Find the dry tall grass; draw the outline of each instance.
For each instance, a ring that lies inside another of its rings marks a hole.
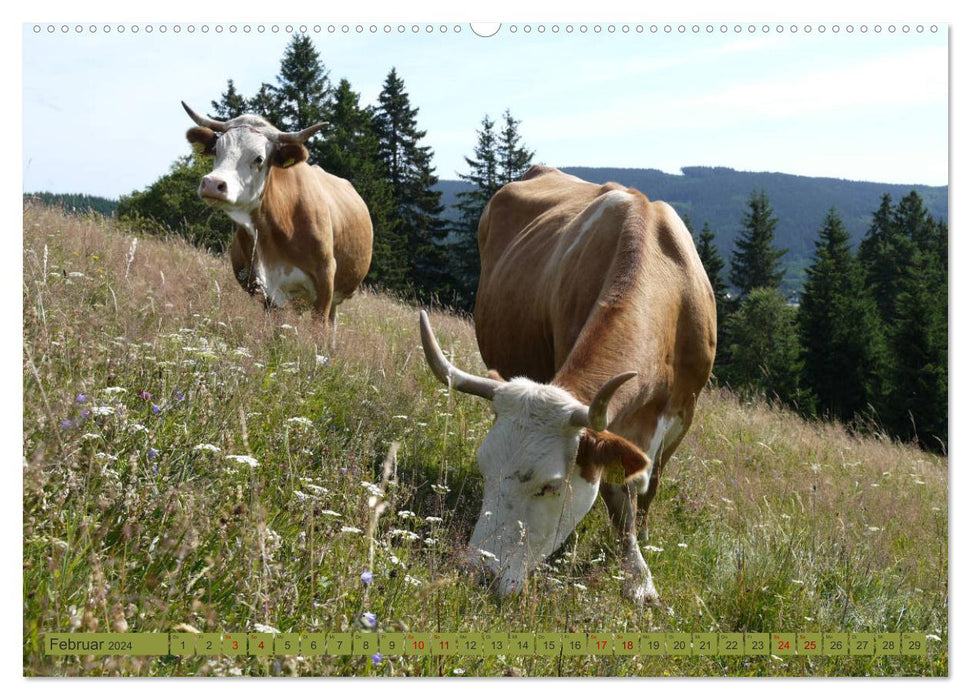
[[[621,599],[617,556],[602,504],[581,523],[575,549],[563,549],[533,576],[524,594],[498,601],[459,571],[453,555],[467,539],[482,497],[473,455],[491,420],[485,402],[444,391],[423,364],[416,309],[379,293],[365,292],[340,306],[337,348],[310,315],[284,310],[268,314],[234,282],[228,263],[176,240],[134,239],[102,219],[78,219],[30,204],[24,210],[24,668],[26,674],[183,674],[532,675],[938,675],[947,673],[947,460],[906,445],[853,435],[838,425],[809,423],[774,405],[741,402],[725,391],[708,391],[700,399],[695,424],[665,473],[645,554],[662,594],[663,606],[641,612]],[[40,655],[38,640],[47,631],[171,631],[182,624],[204,631],[342,631],[358,629],[433,631],[898,631],[930,634],[927,657],[839,658],[618,657],[591,659],[529,657],[360,658],[352,657],[57,659]],[[469,320],[439,312],[432,320],[443,345],[463,368],[483,372]],[[393,443],[399,443],[392,471],[382,488],[382,463]]]

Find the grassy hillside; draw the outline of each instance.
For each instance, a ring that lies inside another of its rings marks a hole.
[[[28,203],[24,210],[23,663],[27,675],[914,675],[946,675],[948,628],[947,461],[905,445],[851,436],[839,426],[806,423],[786,411],[712,390],[701,396],[695,424],[669,467],[652,512],[651,547],[645,551],[664,605],[640,611],[620,598],[618,555],[602,503],[582,522],[576,544],[555,554],[516,597],[499,601],[458,569],[456,553],[469,536],[482,496],[473,456],[492,419],[485,401],[448,393],[428,372],[420,349],[417,309],[370,292],[341,305],[336,351],[308,313],[265,312],[235,284],[228,263],[176,241],[127,238],[106,221],[70,218],[61,211]],[[204,631],[336,632],[373,626],[385,631],[811,631],[923,632],[932,635],[927,657],[606,657],[390,657],[224,657],[83,659],[42,657],[38,638],[47,631],[172,631],[182,624]],[[431,319],[447,353],[470,371],[483,371],[468,320],[435,313]],[[381,465],[395,443],[398,455],[383,490]]]

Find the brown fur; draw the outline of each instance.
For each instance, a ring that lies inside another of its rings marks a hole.
[[[343,299],[352,296],[366,275],[370,265],[373,237],[371,222],[366,206],[349,182],[302,161],[286,168],[274,167],[270,170],[260,206],[252,215],[259,233],[258,254],[266,265],[283,264],[298,268],[313,280],[317,295],[314,311],[322,317],[333,321],[336,313],[335,292]],[[252,240],[244,228],[239,228],[230,249],[230,255],[238,281],[252,257]]]
[[[647,451],[660,416],[679,417],[685,434],[691,422],[695,401],[710,376],[716,344],[714,295],[689,233],[672,208],[661,202],[650,202],[641,192],[612,183],[597,186],[545,166],[535,166],[520,181],[506,185],[492,199],[481,216],[478,235],[482,267],[475,307],[476,336],[485,364],[505,377],[524,376],[563,387],[587,403],[607,379],[624,371],[638,371],[638,376],[620,387],[611,404],[610,431]],[[680,440],[680,436],[657,459],[647,493],[635,499],[643,522],[665,464]],[[634,513],[616,513],[608,500],[613,521],[624,531],[633,527]],[[604,196],[617,198],[590,224]],[[584,476],[594,481],[595,472],[588,468]],[[590,462],[589,445],[580,458]],[[626,199],[610,193],[626,192]]]

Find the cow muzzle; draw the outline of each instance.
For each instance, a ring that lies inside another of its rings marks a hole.
[[[202,178],[199,189],[199,196],[204,199],[209,199],[223,202],[228,201],[228,185],[226,181],[220,178],[212,176],[206,176]]]

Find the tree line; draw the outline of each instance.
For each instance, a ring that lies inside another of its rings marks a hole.
[[[723,275],[725,263],[714,246],[714,235],[706,221],[696,245],[716,296],[719,341],[714,380],[742,394],[755,394],[779,400],[807,416],[836,419],[862,430],[880,432],[945,452],[948,438],[947,224],[930,216],[920,196],[914,190],[894,204],[889,194],[884,194],[856,253],[838,212],[832,208],[824,215],[815,242],[815,250],[798,304],[788,302],[778,291],[784,272],[779,260],[786,252],[774,246],[773,235],[777,221],[764,191],[751,193],[730,260],[727,284]]]
[[[309,161],[338,176],[348,179],[368,205],[375,233],[372,263],[366,282],[392,294],[425,303],[437,303],[465,311],[472,309],[479,268],[476,228],[481,207],[503,184],[519,178],[529,166],[534,154],[522,145],[517,120],[506,110],[498,127],[486,114],[482,121],[473,157],[465,158],[470,171],[459,176],[475,187],[463,194],[457,221],[447,218],[432,163],[433,149],[425,144],[426,132],[419,127],[419,108],[412,105],[403,78],[391,67],[375,105],[364,105],[348,80],[342,77],[335,86],[310,37],[296,34],[286,48],[274,83],[264,82],[250,98],[240,94],[231,78],[224,92],[211,103],[211,114],[222,121],[247,113],[259,114],[284,131],[295,131],[319,122],[329,122],[319,137],[308,142]],[[161,228],[189,238],[195,244],[222,251],[231,240],[236,227],[227,217],[205,205],[196,195],[199,180],[211,170],[211,161],[196,151],[176,159],[169,172],[145,189],[120,198],[118,217],[130,227],[148,232]]]
[[[799,304],[787,301],[780,292],[785,251],[774,247],[776,219],[765,192],[751,193],[727,268],[715,245],[715,234],[707,220],[695,242],[717,299],[719,345],[713,380],[743,395],[760,395],[779,401],[808,416],[837,419],[862,429],[881,431],[901,439],[916,439],[925,447],[944,451],[947,441],[947,224],[930,216],[916,191],[895,203],[885,194],[856,253],[836,209],[823,217]],[[412,105],[402,77],[391,68],[375,105],[363,105],[347,78],[334,83],[309,37],[296,35],[285,50],[275,83],[264,83],[250,98],[240,94],[231,78],[210,111],[217,119],[229,119],[247,112],[259,114],[283,130],[294,131],[323,120],[330,123],[321,136],[307,144],[311,162],[351,181],[369,207],[375,232],[372,266],[366,282],[387,292],[422,303],[437,303],[467,312],[472,309],[479,273],[477,226],[482,209],[500,187],[521,177],[536,156],[522,141],[518,122],[507,109],[497,121],[486,115],[476,131],[472,155],[465,158],[468,171],[458,175],[471,186],[460,194],[451,216],[445,212],[425,132],[419,126],[419,108]],[[199,180],[212,169],[209,159],[195,151],[177,159],[167,174],[145,189],[122,198],[117,211],[125,225],[148,232],[167,229],[206,247],[221,250],[228,244],[236,228],[227,217],[208,207],[195,195]]]

